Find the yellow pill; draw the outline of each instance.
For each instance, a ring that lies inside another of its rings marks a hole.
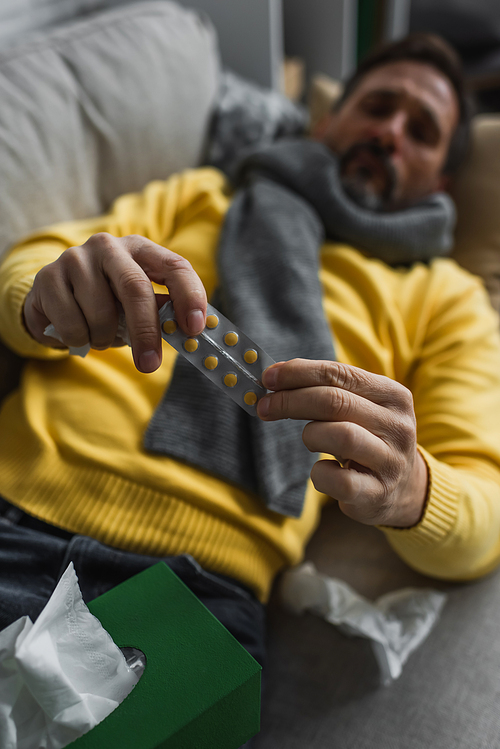
[[[207,369],[212,370],[214,370],[218,365],[218,358],[215,356],[207,356],[204,360],[204,365]]]
[[[192,353],[198,349],[198,341],[194,338],[188,338],[184,343],[184,348],[187,352]]]
[[[246,405],[252,406],[256,404],[257,400],[257,396],[255,392],[249,391],[244,395],[244,401]]]
[[[206,325],[209,329],[213,329],[217,327],[219,323],[219,319],[216,315],[212,314],[213,315],[208,315],[206,319]]]
[[[173,320],[168,320],[164,322],[162,327],[164,332],[169,335],[174,333],[177,329],[177,323]]]
[[[257,351],[256,351],[252,349],[248,349],[244,354],[244,359],[246,363],[251,364],[255,363],[257,361],[258,357]]]
[[[232,332],[229,332],[225,335],[224,340],[227,346],[235,346],[238,342],[239,338],[237,333],[230,331]]]
[[[237,375],[233,373],[229,373],[225,375],[224,380],[223,379],[224,383],[227,387],[234,387],[237,383]]]

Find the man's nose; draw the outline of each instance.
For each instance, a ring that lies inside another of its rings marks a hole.
[[[378,123],[373,134],[376,141],[390,154],[400,151],[401,149],[407,126],[407,116],[405,112],[398,111],[391,116]]]

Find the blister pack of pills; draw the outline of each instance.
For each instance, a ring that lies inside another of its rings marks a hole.
[[[169,300],[159,311],[162,337],[194,366],[204,374],[236,403],[251,415],[256,415],[256,405],[259,399],[268,392],[261,382],[262,372],[275,361],[214,307],[208,303],[206,326],[202,333],[196,336],[190,336],[184,333],[178,325],[174,313],[173,305]]]

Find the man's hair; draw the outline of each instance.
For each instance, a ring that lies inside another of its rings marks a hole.
[[[376,68],[398,61],[416,61],[432,66],[445,76],[450,82],[457,97],[459,108],[459,121],[452,136],[446,161],[443,168],[443,173],[452,173],[458,168],[468,151],[470,140],[470,125],[474,108],[472,98],[466,91],[462,62],[457,52],[442,38],[434,34],[415,33],[395,42],[385,44],[377,48],[361,61],[354,73],[345,83],[343,92],[335,108],[339,109],[354,91],[368,72]]]

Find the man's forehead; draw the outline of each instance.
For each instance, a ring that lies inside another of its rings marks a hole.
[[[424,62],[405,60],[385,64],[368,71],[363,77],[353,93],[353,98],[358,98],[376,90],[393,91],[399,93],[403,93],[437,109],[440,111],[449,110],[458,116],[458,102],[452,84],[446,76],[433,66]]]

